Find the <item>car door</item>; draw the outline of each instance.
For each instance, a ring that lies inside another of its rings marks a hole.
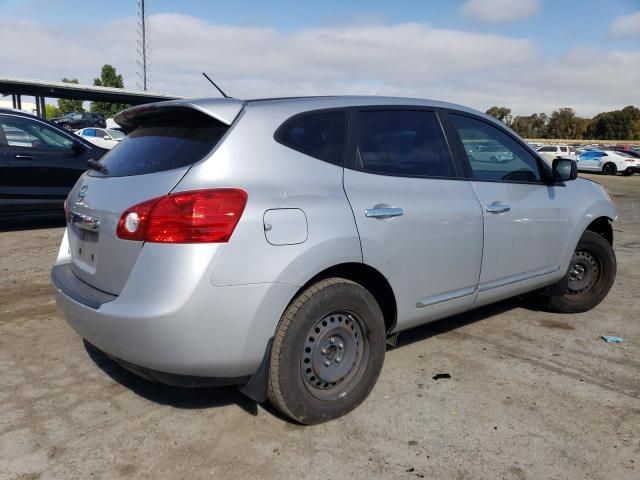
[[[110,137],[105,130],[96,128],[95,131],[95,143],[102,148],[109,149],[113,148],[113,141]]]
[[[603,152],[589,151],[579,156],[578,161],[578,166],[579,170],[592,171],[601,171],[600,159]]]
[[[7,114],[0,116],[0,125],[5,133],[10,132],[4,153],[8,163],[3,173],[3,187],[11,192],[16,213],[24,213],[34,211],[62,210],[64,199],[82,172],[86,170],[86,160],[90,151],[81,151],[74,146],[73,138],[58,131],[41,121],[21,116]]]
[[[484,221],[484,244],[481,273],[476,304],[480,305],[511,296],[550,283],[564,274],[559,270],[564,262],[563,254],[568,250],[572,225],[571,209],[564,185],[550,185],[545,182],[541,161],[514,135],[489,120],[468,114],[451,111],[448,115],[448,126],[456,151],[465,162],[472,186],[483,209]],[[501,146],[508,161],[497,163],[469,161],[464,149],[464,143],[479,140],[493,143]]]
[[[0,125],[0,214],[10,214],[13,210],[13,195],[11,191],[11,188],[7,181],[8,159],[7,151],[8,143],[7,139],[1,124]]]
[[[480,271],[482,251],[482,211],[470,184],[461,177],[462,169],[453,162],[437,113],[433,110],[416,108],[362,108],[350,113],[350,139],[344,178],[345,191],[351,205],[361,241],[363,261],[381,272],[389,280],[397,301],[397,331],[467,309],[473,305]]]

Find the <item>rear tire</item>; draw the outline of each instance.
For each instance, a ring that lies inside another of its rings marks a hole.
[[[602,173],[606,175],[616,175],[617,173],[617,167],[614,163],[608,162],[603,165],[602,169]]]
[[[591,231],[585,231],[578,244],[574,253],[569,269],[563,282],[567,285],[566,291],[561,294],[546,297],[546,305],[552,311],[560,313],[578,313],[587,311],[597,306],[606,296],[614,283],[617,267],[615,254],[611,245],[603,236]]]
[[[268,389],[268,400],[283,414],[303,424],[316,424],[339,417],[353,410],[369,395],[379,376],[384,360],[386,344],[386,331],[382,311],[372,294],[359,284],[342,278],[329,278],[310,286],[295,299],[283,314],[275,334],[270,362]]]

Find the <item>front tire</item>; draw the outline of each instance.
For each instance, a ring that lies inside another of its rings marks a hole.
[[[289,306],[282,316],[274,338],[269,370],[268,397],[271,403],[285,415],[303,424],[316,424],[339,417],[353,410],[368,396],[376,382],[383,364],[386,345],[386,331],[382,311],[372,294],[359,284],[342,278],[331,278],[321,281],[304,290]]]
[[[591,231],[585,231],[577,246],[567,273],[563,281],[566,285],[566,289],[563,293],[547,297],[547,305],[550,310],[560,313],[578,313],[590,310],[598,305],[606,296],[614,283],[617,267],[615,254],[611,245],[603,236]]]

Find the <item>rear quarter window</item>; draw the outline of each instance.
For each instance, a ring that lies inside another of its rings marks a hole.
[[[91,175],[112,177],[139,175],[169,170],[191,165],[205,157],[218,143],[229,127],[208,115],[192,109],[180,109],[157,114],[146,119],[115,147],[102,157],[101,164],[106,168],[106,172],[89,171]]]
[[[337,165],[343,165],[346,133],[346,111],[329,111],[327,112],[313,112],[296,116],[286,121],[276,132],[274,138],[280,143],[288,147],[315,158]]]

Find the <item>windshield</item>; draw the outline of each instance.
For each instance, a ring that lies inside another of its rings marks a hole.
[[[126,135],[122,132],[118,130],[112,129],[107,129],[108,134],[113,138],[116,140],[120,140],[124,138],[125,138]]]

